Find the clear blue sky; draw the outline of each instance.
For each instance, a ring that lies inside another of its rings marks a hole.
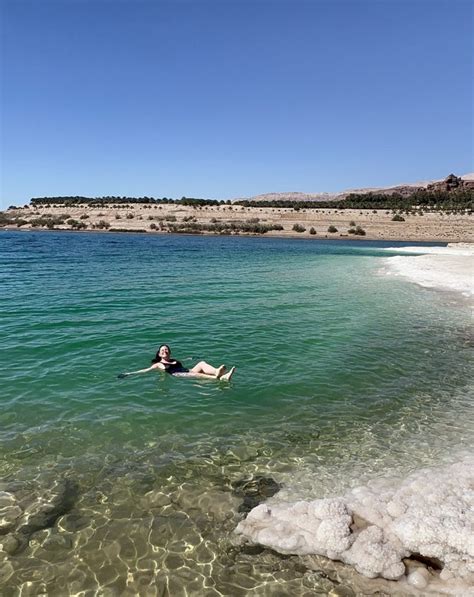
[[[0,0],[2,25],[1,81],[2,145],[1,206],[27,202],[33,196],[72,195],[109,195],[232,198],[274,191],[335,191],[350,187],[380,186],[473,171],[472,108],[472,2],[459,0],[366,1],[232,0],[187,1],[101,0]]]

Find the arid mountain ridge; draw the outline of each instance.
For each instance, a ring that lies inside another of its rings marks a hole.
[[[414,183],[406,183],[388,187],[355,188],[333,193],[327,192],[314,193],[294,192],[279,192],[267,193],[249,197],[232,199],[232,201],[278,201],[282,200],[299,201],[324,201],[343,200],[351,194],[361,194],[374,193],[388,195],[396,193],[406,196],[422,189],[436,191],[440,190],[447,191],[471,189],[474,190],[474,172],[458,177],[452,174],[443,179],[431,181],[422,181]]]

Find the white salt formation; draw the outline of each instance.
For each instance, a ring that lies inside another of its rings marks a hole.
[[[413,256],[396,256],[388,258],[386,262],[390,272],[399,275],[428,288],[439,288],[459,292],[466,296],[474,296],[474,245],[466,243],[451,244],[446,247],[412,247],[396,248],[397,252],[404,252],[423,253],[423,255]]]
[[[418,589],[425,589],[435,577],[438,591],[441,584],[455,584],[466,588],[474,584],[474,457],[470,454],[457,463],[440,469],[424,469],[416,472],[404,480],[377,480],[363,487],[354,488],[344,497],[292,503],[261,504],[252,510],[244,521],[239,523],[236,532],[248,539],[271,548],[281,553],[302,555],[317,554],[352,565],[359,573],[371,578],[380,577],[391,580],[402,579]],[[419,566],[413,571],[407,570],[403,559],[410,556],[443,568],[438,576],[429,572],[427,567]]]

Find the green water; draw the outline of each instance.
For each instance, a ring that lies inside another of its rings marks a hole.
[[[417,467],[448,460],[470,445],[474,416],[470,375],[469,308],[458,297],[426,290],[384,272],[388,254],[380,243],[323,242],[258,238],[4,232],[0,234],[1,334],[0,489],[13,496],[25,519],[33,502],[59,495],[68,482],[68,508],[43,528],[29,532],[25,545],[0,554],[0,581],[4,595],[70,594],[101,595],[282,595],[326,594],[334,583],[302,571],[293,558],[282,559],[271,553],[249,554],[234,544],[233,530],[242,516],[233,483],[256,474],[271,477],[283,486],[278,497],[289,499],[327,496],[382,474],[405,474]],[[160,372],[119,380],[117,373],[147,367],[158,345],[166,341],[186,366],[201,359],[238,368],[231,383],[173,378]],[[0,534],[18,539],[21,517],[2,526],[0,498]]]

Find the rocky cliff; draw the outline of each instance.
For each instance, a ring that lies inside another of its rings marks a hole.
[[[354,193],[359,194],[373,193],[384,194],[391,194],[396,193],[406,196],[410,195],[414,192],[423,189],[434,191],[449,191],[474,189],[474,173],[469,173],[460,177],[451,174],[442,180],[432,181],[425,181],[414,183],[409,183],[386,187],[357,188],[331,193],[325,192],[315,193],[293,192],[266,193],[251,197],[235,199],[233,201],[243,200],[256,201],[282,201],[286,200],[295,201],[328,201],[345,199],[349,195]]]

